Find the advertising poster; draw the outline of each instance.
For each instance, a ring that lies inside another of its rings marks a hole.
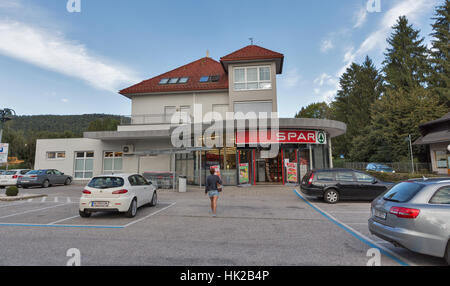
[[[239,183],[242,184],[248,184],[249,182],[249,164],[247,163],[243,163],[239,164]]]
[[[297,183],[298,181],[297,167],[297,163],[288,163],[287,166],[287,181],[290,183]]]
[[[9,144],[3,143],[1,143],[0,146],[0,164],[6,164],[8,161],[8,150]]]
[[[220,166],[218,165],[214,165],[216,166],[211,166],[211,168],[215,170],[215,175],[219,176],[221,179]]]

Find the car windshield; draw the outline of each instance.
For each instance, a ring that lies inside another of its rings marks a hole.
[[[96,177],[91,180],[88,185],[89,187],[101,189],[116,188],[124,186],[124,182],[123,178],[117,177]]]
[[[16,173],[16,171],[8,171],[4,174],[7,175],[15,175]]]
[[[393,169],[387,166],[379,166],[378,168],[381,170],[385,170],[390,171]]]
[[[411,182],[404,182],[396,185],[388,192],[383,196],[384,200],[398,202],[406,202],[411,200],[423,187],[423,185]]]

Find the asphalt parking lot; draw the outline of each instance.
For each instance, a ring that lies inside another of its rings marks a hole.
[[[304,197],[296,193],[293,187],[271,186],[258,186],[249,188],[227,187],[219,200],[218,217],[214,219],[209,213],[209,200],[198,187],[193,187],[186,193],[159,190],[159,202],[157,207],[142,207],[135,218],[129,219],[120,214],[100,213],[84,220],[78,216],[78,201],[83,189],[82,183],[69,186],[59,186],[46,189],[27,189],[20,192],[45,194],[49,197],[17,202],[0,202],[0,235],[3,241],[0,245],[0,265],[66,265],[69,258],[66,254],[68,249],[77,248],[81,254],[81,265],[224,265],[228,266],[251,265],[296,265],[300,266],[333,265],[366,265],[370,258],[367,254],[368,250],[375,247],[381,249],[381,265],[387,266],[408,265],[445,265],[445,260],[413,253],[407,250],[395,247],[369,234],[367,223],[370,213],[370,202],[345,202],[335,205],[329,205],[319,200]]]

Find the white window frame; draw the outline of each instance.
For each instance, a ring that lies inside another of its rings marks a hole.
[[[271,66],[247,66],[245,67],[235,67],[233,71],[233,82],[234,80],[233,87],[234,91],[238,92],[241,91],[263,90],[272,90],[273,88],[272,79],[272,75]],[[257,70],[257,81],[250,81],[250,83],[247,79],[248,69],[254,69],[256,68]],[[261,80],[260,75],[260,69],[263,68],[268,68],[269,70],[269,80]],[[244,70],[244,81],[236,81],[236,70]],[[263,83],[270,83],[270,88],[260,88],[260,84],[262,84]],[[236,89],[236,84],[244,84],[246,88],[240,89]],[[253,84],[255,83],[257,84],[257,88],[248,88],[248,84]]]
[[[123,160],[124,156],[123,156],[123,152],[119,151],[114,151],[108,150],[103,152],[103,162],[102,160],[103,166],[103,172],[104,174],[115,173],[121,173],[123,170]],[[105,159],[107,158],[112,158],[112,170],[106,170],[105,167]],[[116,169],[115,168],[115,159],[117,158],[121,158],[122,160],[122,167],[120,170]],[[106,153],[113,153],[113,157],[106,157]],[[116,157],[116,153],[122,153],[122,155],[120,157]]]
[[[46,152],[46,159],[49,160],[65,160],[66,158],[66,152],[64,151],[50,151]],[[54,158],[50,158],[49,155],[50,154],[53,153],[55,154],[55,157]],[[58,154],[64,154],[64,157],[59,157]]]
[[[95,152],[93,151],[75,151],[74,154],[74,170],[73,175],[74,173],[74,179],[79,180],[87,179],[91,179],[94,175],[95,154]],[[92,170],[87,170],[86,167],[86,160],[88,159],[92,159],[93,164],[92,165]],[[83,160],[83,170],[78,170],[76,169],[77,161],[78,160]],[[84,157],[83,158],[79,158],[77,157],[77,153],[84,153]],[[81,177],[76,177],[76,173],[83,173],[83,176]],[[93,157],[87,157],[87,153],[93,153]],[[92,173],[92,175],[91,177],[87,177],[86,174],[87,173]]]

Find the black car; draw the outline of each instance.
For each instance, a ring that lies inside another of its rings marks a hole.
[[[314,196],[324,198],[325,201],[331,204],[335,204],[340,200],[348,199],[349,200],[372,200],[376,198],[384,192],[390,189],[395,184],[393,183],[383,182],[361,171],[349,169],[322,169],[318,170],[313,170],[307,173],[303,178],[301,184],[301,191],[308,196]]]

